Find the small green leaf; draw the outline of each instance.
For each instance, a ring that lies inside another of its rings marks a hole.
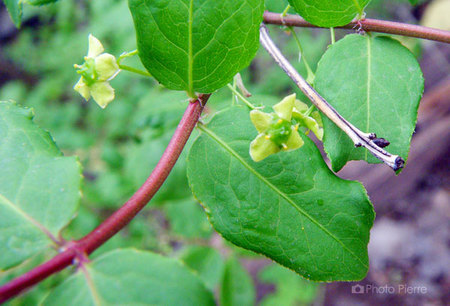
[[[238,246],[266,255],[281,264],[310,279],[324,281],[361,279],[366,275],[368,267],[367,246],[370,230],[374,217],[373,209],[361,184],[343,180],[335,176],[327,167],[314,143],[307,136],[301,135],[305,143],[302,148],[291,152],[281,152],[258,163],[253,162],[249,154],[249,144],[258,132],[253,128],[246,108],[234,107],[216,115],[207,126],[199,126],[202,133],[192,146],[188,158],[188,175],[190,186],[194,194],[204,207],[212,224],[219,233]]]
[[[234,75],[249,64],[259,47],[259,29],[264,8],[264,0],[178,0],[174,1],[162,0],[129,0],[129,5],[136,27],[139,55],[146,69],[162,84],[170,89],[187,91],[192,97],[196,92],[205,93],[210,93],[222,87],[231,81]]]
[[[271,264],[263,269],[259,274],[259,278],[266,283],[272,283],[276,285],[276,291],[265,296],[261,303],[262,306],[290,305],[312,305],[317,295],[318,284],[304,279],[295,273],[277,264]]]
[[[35,6],[43,5],[51,3],[58,1],[59,0],[25,0],[27,1],[19,0],[3,0],[8,11],[14,24],[18,29],[21,25],[22,13],[23,8],[23,4],[24,2]]]
[[[265,0],[266,11],[267,10],[273,12],[281,13],[284,11],[288,4],[288,0]]]
[[[81,167],[76,157],[64,157],[48,134],[32,122],[33,115],[31,110],[22,108],[12,103],[0,102],[0,166],[1,170],[0,181],[0,244],[2,248],[0,255],[0,269],[10,268],[52,245],[51,237],[57,237],[60,231],[73,217],[80,201]]]
[[[256,296],[253,282],[250,276],[237,259],[233,257],[227,260],[223,277],[220,295],[220,301],[222,306],[232,306],[236,305],[243,306],[250,306],[255,305]]]
[[[214,305],[214,300],[211,292],[207,290],[199,278],[177,260],[160,256],[156,254],[129,249],[111,251],[86,264],[83,269],[78,269],[77,272],[60,285],[43,301],[43,305],[166,305]]]
[[[403,46],[397,41],[385,36],[363,36],[355,34],[347,36],[330,47],[320,61],[316,73],[315,86],[319,93],[345,118],[355,126],[364,132],[376,133],[378,137],[383,137],[391,143],[387,148],[390,153],[398,155],[407,160],[411,137],[414,130],[417,118],[417,110],[424,86],[424,81],[418,62],[408,49]],[[350,160],[365,160],[372,164],[380,162],[363,148],[355,148],[351,140],[327,118],[323,115],[324,133],[324,147],[332,163],[333,170],[338,171]]]
[[[37,6],[53,3],[59,1],[57,0],[26,0],[26,3],[36,6]]]
[[[345,25],[358,16],[363,16],[364,12],[364,9],[371,0],[338,0],[340,1],[332,0],[289,0],[289,2],[302,17],[309,22],[315,25],[323,27],[335,27]]]
[[[19,0],[3,0],[4,3],[7,9],[14,24],[17,28],[19,28],[21,24],[22,12],[22,2]]]
[[[209,247],[198,246],[194,246],[189,248],[183,252],[180,258],[188,267],[197,272],[199,276],[203,281],[207,288],[213,291],[221,279],[224,271],[224,261],[221,255],[218,251],[214,249]]]
[[[188,238],[207,238],[211,235],[212,229],[199,203],[197,203],[194,199],[188,198],[185,200],[175,201],[171,201],[163,206],[168,218],[171,231],[177,235]]]

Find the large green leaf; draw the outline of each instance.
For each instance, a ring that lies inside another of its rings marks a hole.
[[[168,88],[178,90],[185,90],[192,96],[197,92],[208,93],[214,91],[228,83],[236,73],[247,66],[256,53],[259,46],[259,27],[262,17],[264,6],[263,0],[138,0],[129,0],[129,5],[136,27],[139,55],[146,69],[162,84]]]
[[[340,1],[332,0],[289,0],[289,2],[300,15],[306,20],[315,25],[325,27],[335,27],[347,24],[359,15],[363,15],[365,6],[371,1],[369,0],[338,0]]]
[[[57,237],[59,232],[73,217],[80,200],[81,168],[79,163],[75,157],[63,157],[50,135],[32,122],[33,115],[31,110],[22,108],[12,103],[0,102],[0,166],[1,170],[0,181],[0,269],[5,269],[18,264],[52,244],[51,236]]]
[[[408,49],[395,40],[385,36],[363,36],[355,34],[347,36],[330,47],[319,63],[315,80],[315,87],[345,118],[362,131],[376,133],[378,137],[386,138],[391,144],[387,148],[389,152],[402,156],[406,161],[408,154],[411,137],[415,127],[417,116],[417,110],[424,86],[424,81],[418,62]],[[355,148],[352,141],[328,119],[323,116],[325,133],[324,140],[325,149],[332,163],[333,170],[338,171],[350,160],[365,160],[371,163],[380,162],[363,148]]]
[[[85,265],[84,269],[80,269],[57,288],[43,301],[43,305],[81,305],[85,306],[94,305],[214,305],[214,300],[211,292],[207,290],[199,278],[177,260],[160,256],[156,254],[129,249],[123,249],[110,252]]]
[[[232,257],[227,260],[221,286],[220,295],[220,305],[225,306],[232,306],[236,305],[243,306],[250,306],[255,305],[256,296],[255,292],[255,288],[251,277],[238,260],[238,259]]]
[[[249,144],[257,133],[250,121],[248,110],[240,107],[234,107],[215,116],[207,126],[199,126],[202,133],[193,145],[188,156],[188,175],[190,186],[198,200],[203,204],[211,222],[218,232],[236,245],[264,254],[283,265],[310,279],[324,281],[361,279],[365,276],[368,268],[367,247],[369,233],[374,217],[373,209],[361,184],[340,179],[329,170],[313,142],[303,135],[305,145],[296,151],[274,155],[258,163],[253,162],[249,155]]]

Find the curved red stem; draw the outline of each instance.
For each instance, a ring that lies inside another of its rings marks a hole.
[[[448,31],[431,28],[427,27],[396,22],[373,19],[364,19],[360,20],[354,21],[346,25],[335,28],[350,29],[355,29],[359,27],[363,30],[369,32],[376,32],[399,35],[437,41],[446,43],[450,43],[450,32]],[[287,15],[283,17],[279,14],[266,11],[264,14],[264,23],[298,27],[318,27],[302,19],[300,16],[294,15]]]
[[[190,102],[169,144],[155,168],[146,181],[125,204],[85,237],[77,241],[73,241],[69,242],[62,252],[43,264],[20,276],[0,287],[0,304],[19,294],[24,290],[38,283],[48,277],[71,265],[79,258],[84,258],[98,248],[122,229],[142,210],[159,189],[166,179],[179,157],[186,143],[199,119],[204,107],[210,95],[207,94],[198,96],[199,98]]]

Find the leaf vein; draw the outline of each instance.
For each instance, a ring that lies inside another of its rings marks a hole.
[[[41,224],[36,220],[21,209],[17,205],[13,203],[7,198],[2,194],[0,194],[0,204],[2,203],[6,206],[10,207],[12,209],[17,212],[17,214],[21,216],[25,219],[27,220],[33,225],[47,236],[50,240],[54,241],[54,238],[52,234]]]
[[[300,207],[287,195],[280,190],[254,169],[235,151],[217,135],[212,131],[203,125],[199,125],[199,129],[204,132],[215,141],[220,145],[233,156],[246,168],[254,175],[264,183],[276,193],[290,204],[301,214],[308,219],[321,230],[327,235],[337,242],[345,250],[353,256],[365,267],[368,267],[362,260],[337,237],[333,234],[315,219]]]

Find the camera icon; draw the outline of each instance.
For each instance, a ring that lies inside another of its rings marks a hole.
[[[354,294],[364,294],[365,292],[365,287],[359,284],[352,286],[351,289],[351,293]]]

